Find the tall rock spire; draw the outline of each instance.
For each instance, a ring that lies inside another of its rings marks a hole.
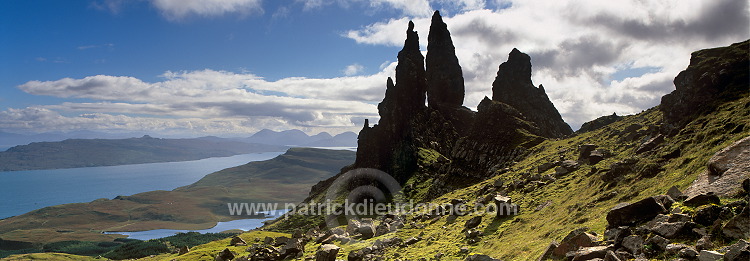
[[[407,36],[403,49],[398,54],[398,64],[396,68],[396,84],[388,77],[386,93],[384,100],[378,105],[379,113],[381,117],[380,124],[385,126],[393,132],[401,132],[408,119],[425,107],[424,102],[426,98],[427,83],[425,77],[424,58],[419,48],[419,38],[417,32],[413,30],[414,24],[410,21],[406,32]]]
[[[427,94],[428,103],[431,108],[440,105],[452,107],[457,107],[462,106],[464,97],[465,90],[461,67],[455,54],[455,49],[449,32],[446,25],[443,21],[439,11],[435,11],[431,22],[430,31],[428,37],[428,43],[426,61],[426,77],[428,85]]]
[[[503,102],[511,106],[516,109],[529,120],[533,122],[538,126],[541,136],[548,137],[561,137],[572,134],[572,130],[568,124],[564,122],[561,116],[547,96],[542,85],[538,88],[534,86],[531,80],[531,65],[530,56],[514,48],[510,53],[508,60],[500,65],[496,78],[492,85],[493,96],[492,100]]]

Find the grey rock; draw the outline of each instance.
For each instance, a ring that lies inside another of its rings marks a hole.
[[[538,261],[546,260],[551,258],[553,254],[553,251],[560,245],[556,242],[554,241],[550,243],[543,253],[537,260]]]
[[[680,252],[681,250],[686,248],[690,246],[684,244],[678,243],[669,243],[665,248],[665,250],[668,254],[673,255],[674,255]]]
[[[722,230],[722,234],[727,237],[731,238],[744,239],[750,238],[750,207],[746,206],[742,212],[732,218],[723,226]]]
[[[591,247],[583,247],[576,251],[574,255],[573,261],[592,260],[598,258],[603,260],[606,256],[608,250],[611,250],[606,246],[595,246]]]
[[[683,203],[687,206],[691,206],[695,207],[704,205],[709,204],[713,204],[720,205],[721,203],[719,198],[716,194],[709,192],[711,193],[701,194],[689,198]]]
[[[693,259],[697,257],[699,253],[695,248],[691,247],[687,247],[683,249],[682,249],[678,252],[678,256],[684,258]]]
[[[315,261],[335,261],[338,253],[340,249],[341,248],[337,246],[332,244],[323,244],[325,245],[321,245],[319,249],[316,253]]]
[[[700,207],[696,210],[693,216],[693,221],[704,226],[709,226],[713,224],[716,220],[720,218],[723,209],[719,206],[715,205],[709,205]]]
[[[476,216],[466,221],[466,222],[464,226],[465,229],[471,229],[476,227],[480,225],[482,221],[482,216]]]
[[[645,242],[642,236],[636,235],[632,235],[625,237],[622,242],[622,246],[626,249],[631,253],[635,255],[641,253],[643,246]]]
[[[747,240],[740,239],[738,242],[730,246],[729,246],[728,250],[725,254],[724,259],[728,261],[733,261],[738,260],[736,261],[744,260],[742,261],[750,260],[750,244]]]
[[[647,241],[646,239],[646,244],[651,245],[655,247],[657,251],[665,251],[667,246],[670,242],[669,240],[665,238],[658,235],[654,235],[656,236],[650,237]]]
[[[640,222],[649,220],[655,217],[659,214],[667,213],[667,211],[662,204],[657,201],[655,197],[649,197],[631,204],[619,204],[609,211],[606,218],[608,222],[608,227],[616,227],[626,225],[631,225]]]
[[[670,196],[672,198],[676,200],[682,200],[686,199],[685,195],[675,186],[672,186],[667,192],[666,194]]]
[[[723,256],[723,254],[713,251],[701,250],[698,256],[698,260],[701,261],[715,261],[722,260]]]
[[[669,239],[678,238],[676,237],[684,236],[692,232],[692,228],[694,227],[692,222],[660,222],[650,230],[655,233]]]

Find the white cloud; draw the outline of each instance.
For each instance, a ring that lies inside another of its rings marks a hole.
[[[148,83],[134,77],[99,75],[79,79],[65,78],[53,81],[31,81],[19,86],[21,90],[34,95],[44,95],[65,98],[81,98],[95,100],[95,102],[66,102],[55,105],[36,106],[32,108],[6,110],[2,128],[7,127],[10,121],[15,128],[26,126],[34,130],[49,129],[53,125],[92,121],[88,119],[70,118],[56,114],[51,116],[54,120],[37,121],[32,123],[23,120],[35,115],[44,115],[61,112],[99,115],[97,119],[109,119],[103,115],[119,115],[131,122],[148,122],[149,126],[170,126],[174,128],[187,125],[176,124],[187,119],[208,126],[218,119],[222,122],[231,122],[226,132],[240,132],[249,128],[243,124],[256,119],[266,119],[255,123],[252,128],[266,128],[279,126],[263,126],[263,121],[278,125],[280,121],[288,129],[294,128],[324,130],[336,132],[359,129],[364,117],[377,122],[377,107],[373,104],[381,99],[385,91],[385,80],[394,69],[395,64],[374,75],[343,77],[329,79],[287,78],[271,82],[252,74],[209,70],[177,72],[167,72],[162,75],[163,81]],[[144,124],[130,123],[122,125],[135,128]],[[155,124],[160,120],[165,121],[164,125]],[[37,126],[48,123],[47,127]]]
[[[502,9],[494,10],[468,8],[453,15],[443,15],[451,33],[459,61],[463,69],[467,91],[464,105],[474,108],[484,96],[491,96],[491,87],[498,65],[506,60],[513,47],[531,55],[534,84],[543,84],[553,102],[566,120],[575,128],[584,122],[615,111],[620,115],[638,112],[658,104],[661,96],[674,89],[671,80],[688,65],[691,52],[705,48],[723,46],[750,38],[750,23],[747,0],[702,1],[621,1],[617,2],[585,1],[557,1],[527,0],[523,1],[502,1],[493,3]],[[343,34],[361,44],[402,46],[408,18],[377,22]],[[619,70],[653,66],[658,72],[610,82],[611,75]],[[424,50],[430,21],[427,17],[413,19]]]
[[[346,66],[342,71],[342,73],[347,76],[351,76],[359,74],[362,72],[363,72],[364,68],[362,65],[356,63]]]
[[[370,1],[370,6],[377,8],[381,8],[385,6],[395,9],[400,10],[405,15],[409,16],[420,17],[429,16],[433,12],[432,8],[427,0],[374,0]]]
[[[243,15],[255,13],[263,13],[262,0],[151,0],[152,4],[161,11],[166,18],[172,20],[179,20],[191,15],[195,15],[207,17],[210,16],[218,16],[226,14],[237,13]]]

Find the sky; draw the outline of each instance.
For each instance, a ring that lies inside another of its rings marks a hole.
[[[673,78],[688,66],[691,52],[701,49],[724,46],[750,38],[750,8],[747,0],[562,1],[514,0],[216,0],[0,0],[0,131],[17,133],[67,132],[83,130],[114,133],[139,132],[154,135],[206,136],[247,136],[262,129],[282,130],[299,129],[309,133],[359,131],[365,120],[378,121],[377,104],[383,99],[387,77],[395,75],[396,55],[403,45],[408,21],[413,20],[425,53],[431,13],[439,9],[450,30],[467,87],[464,105],[474,110],[483,97],[492,95],[491,86],[499,67],[514,47],[532,56],[532,82],[543,85],[554,105],[573,129],[597,117],[612,114],[625,115],[637,113],[659,104],[661,96],[674,90]]]

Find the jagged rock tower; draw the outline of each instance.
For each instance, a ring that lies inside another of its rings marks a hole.
[[[464,79],[462,75],[462,71],[455,53],[455,49],[449,32],[438,11],[435,11],[432,17],[428,41],[426,61],[426,75],[428,87],[427,91],[428,103],[430,107],[437,107],[441,106],[454,107],[458,107],[462,106],[465,94]]]
[[[531,80],[531,62],[530,56],[514,48],[510,53],[508,60],[500,65],[496,78],[492,85],[493,96],[492,100],[499,101],[509,105],[516,109],[529,120],[537,125],[539,129],[539,135],[550,138],[558,138],[572,134],[573,132],[569,125],[565,123],[561,116],[549,99],[542,85],[537,88],[533,84]]]
[[[561,137],[573,133],[548,98],[542,87],[536,89],[531,82],[531,66],[529,56],[514,49],[508,61],[502,64],[493,87],[493,99],[486,98],[478,105],[478,113],[463,106],[465,87],[461,70],[450,33],[437,10],[431,20],[426,59],[419,50],[419,38],[413,23],[409,22],[403,49],[398,54],[395,82],[391,78],[387,79],[385,97],[378,107],[380,121],[371,128],[367,120],[359,135],[357,158],[352,168],[376,168],[387,172],[403,184],[415,175],[429,176],[433,180],[427,194],[436,195],[477,182],[491,176],[498,167],[510,164],[532,146],[542,141],[544,137]],[[420,161],[420,152],[439,156],[444,160],[431,164],[428,170]],[[429,106],[424,106],[426,98]]]

